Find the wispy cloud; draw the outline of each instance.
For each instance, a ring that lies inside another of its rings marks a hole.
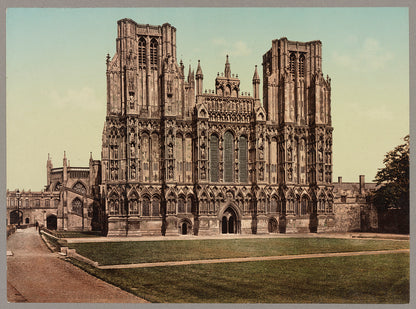
[[[229,54],[235,56],[246,56],[251,54],[252,52],[247,43],[243,41],[228,41],[223,38],[219,37],[221,38],[216,38],[212,39],[212,43],[216,46],[222,49],[222,53],[225,54]]]
[[[375,39],[371,38],[366,38],[360,45],[353,49],[351,53],[339,52],[334,52],[332,55],[332,60],[338,64],[342,66],[348,67],[355,71],[367,72],[368,71],[375,71],[384,68],[387,63],[393,58],[393,53],[387,50]],[[352,42],[356,40],[351,40]]]
[[[76,90],[72,89],[69,89],[65,92],[59,92],[55,90],[49,93],[49,97],[54,106],[62,108],[66,108],[86,110],[90,111],[93,110],[97,110],[101,108],[105,102],[101,102],[97,97],[93,89],[88,87],[84,87]]]
[[[357,117],[364,120],[370,120],[387,121],[394,120],[394,115],[392,114],[392,110],[384,105],[378,105],[377,107],[367,106],[356,102],[350,104],[350,108],[353,114]]]

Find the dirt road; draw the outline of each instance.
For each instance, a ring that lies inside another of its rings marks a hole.
[[[69,263],[65,262],[58,258],[56,253],[51,253],[42,241],[35,228],[29,228],[27,229],[17,230],[16,233],[10,236],[7,241],[7,251],[12,253],[12,256],[7,256],[7,297],[9,302],[29,302],[52,303],[70,302],[81,303],[87,302],[102,303],[144,303],[146,301],[90,275]]]

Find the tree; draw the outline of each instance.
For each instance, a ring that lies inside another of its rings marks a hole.
[[[400,214],[403,218],[404,222],[408,222],[409,214],[409,134],[404,139],[405,143],[398,146],[391,151],[387,153],[383,161],[385,167],[380,169],[376,174],[375,179],[378,188],[373,195],[373,202],[380,212],[386,212],[390,209],[400,210]],[[403,231],[404,226],[402,226],[398,228]]]

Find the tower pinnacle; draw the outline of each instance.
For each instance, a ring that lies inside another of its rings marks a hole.
[[[228,58],[228,53],[226,56],[226,62],[225,66],[224,75],[226,78],[230,78],[231,77],[231,73],[230,64]]]

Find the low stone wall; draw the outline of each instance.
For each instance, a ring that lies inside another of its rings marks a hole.
[[[16,231],[16,225],[7,225],[7,238],[11,235]]]
[[[374,206],[366,203],[334,203],[335,224],[334,231],[337,232],[359,232],[361,231],[366,232],[377,231],[378,227],[377,212]]]

